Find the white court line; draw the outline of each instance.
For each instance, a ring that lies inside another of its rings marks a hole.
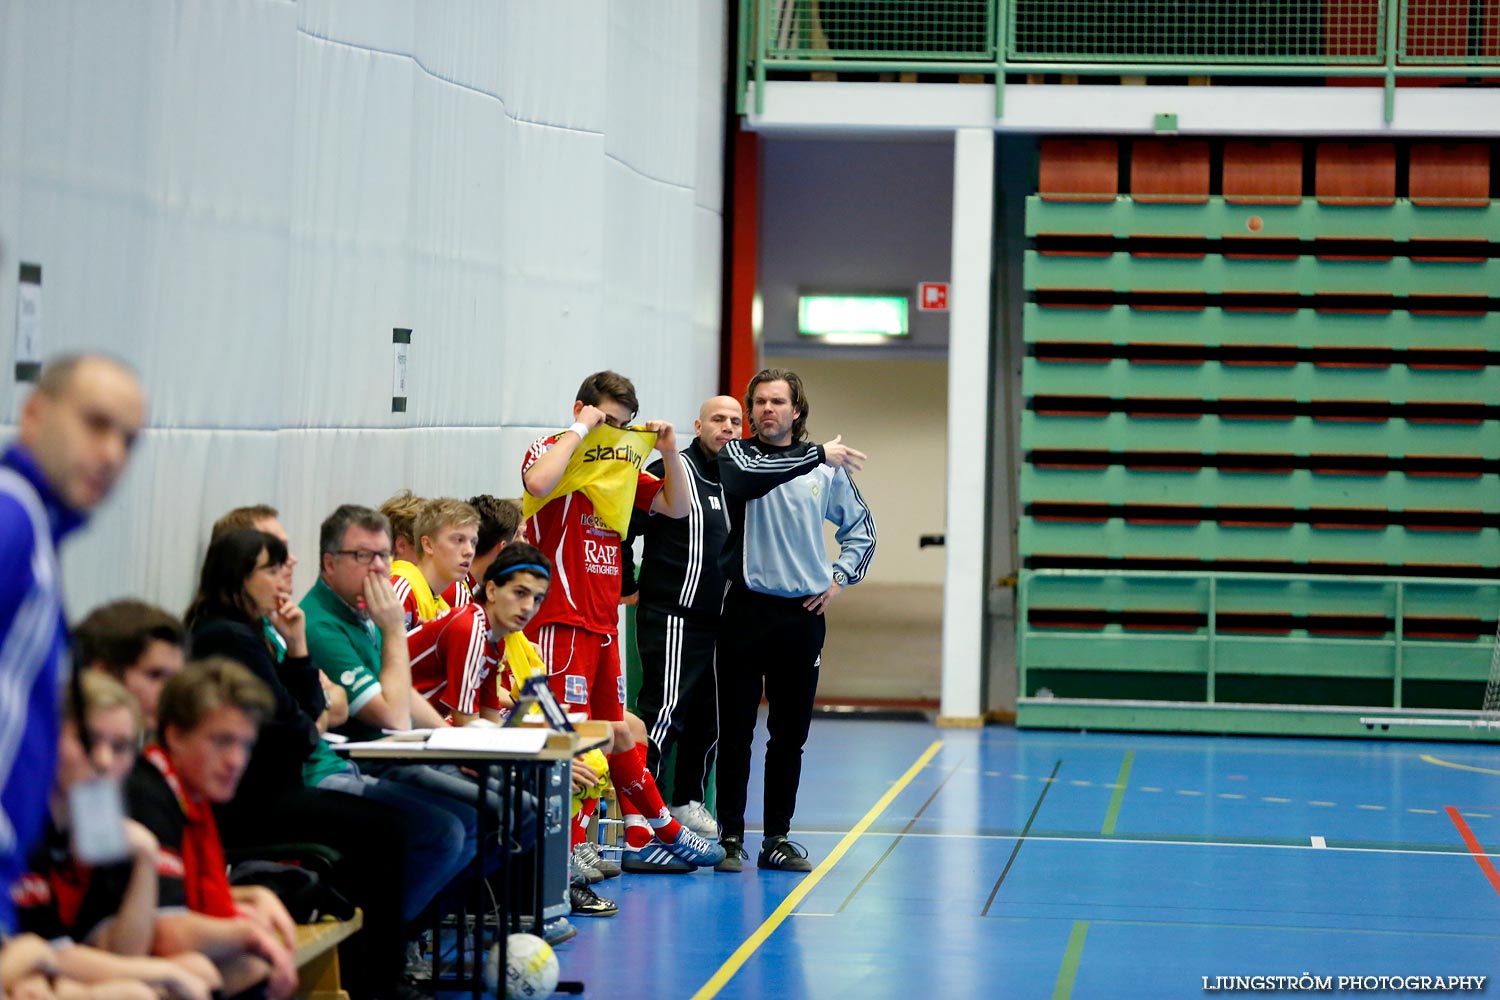
[[[1326,841],[1324,837],[1319,835],[1311,835],[1311,846],[1320,849],[1326,849],[1327,847]]]
[[[1472,859],[1475,855],[1464,849],[1436,850],[1340,846],[1320,848],[1312,844],[1280,844],[1158,839],[1131,839],[1111,837],[1051,836],[1032,832],[1026,836],[1027,842],[1090,843],[1120,846],[1136,845],[1287,850],[1307,850],[1320,849],[1339,852],[1408,855],[1425,855]],[[1019,836],[987,834],[865,831],[865,838],[946,839],[1014,841]],[[805,830],[797,831],[804,836],[822,835],[842,836],[844,831]],[[1500,852],[1485,852],[1484,857],[1500,858]],[[746,833],[760,832],[752,830]]]

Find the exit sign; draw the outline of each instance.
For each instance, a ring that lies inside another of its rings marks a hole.
[[[918,311],[925,311],[944,312],[948,311],[948,293],[949,287],[947,282],[923,282],[919,284],[918,305]]]

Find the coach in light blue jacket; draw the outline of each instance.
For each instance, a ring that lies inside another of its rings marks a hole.
[[[728,582],[717,650],[720,728],[717,773],[717,808],[726,856],[717,870],[740,872],[744,859],[744,815],[757,714],[763,692],[768,705],[768,740],[765,758],[764,836],[757,860],[758,868],[800,872],[812,870],[805,849],[788,839],[799,784],[802,752],[809,730],[826,628],[825,609],[841,590],[863,579],[875,551],[875,523],[849,473],[860,469],[865,456],[834,439],[823,446],[804,441],[809,405],[799,376],[788,370],[766,369],[753,376],[746,391],[745,411],[756,437],[725,443],[717,459],[732,524],[720,563]],[[840,553],[830,566],[825,555],[823,521],[835,523]]]
[[[61,682],[68,670],[67,641],[56,548],[110,492],[122,471],[143,419],[144,401],[133,374],[116,362],[99,356],[68,356],[49,365],[22,408],[19,439],[0,455],[0,549],[8,563],[0,577],[0,933],[15,931],[11,884],[24,871],[27,852],[41,829],[51,787],[57,749]]]

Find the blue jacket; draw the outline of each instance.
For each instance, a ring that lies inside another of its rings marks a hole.
[[[752,438],[727,442],[718,454],[720,478],[729,507],[731,528],[719,562],[726,578],[758,593],[791,598],[811,596],[826,591],[838,572],[846,586],[863,579],[875,551],[876,535],[874,519],[854,483],[844,469],[826,466],[823,446],[802,442],[778,448]],[[830,566],[825,553],[822,524],[826,520],[836,525],[840,553]]]
[[[62,601],[57,549],[62,538],[83,524],[83,517],[65,506],[46,481],[30,452],[14,443],[0,457],[0,552],[5,553],[6,569],[0,576],[0,928],[9,933],[16,928],[9,887],[25,870],[27,854],[43,829],[54,772],[59,731],[60,683],[69,669],[68,637]]]

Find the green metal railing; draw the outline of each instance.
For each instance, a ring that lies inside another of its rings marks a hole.
[[[1005,74],[1312,77],[1373,78],[1385,82],[1387,121],[1393,116],[1396,80],[1403,77],[1500,77],[1500,0],[740,0],[739,110],[743,113],[749,83],[754,80],[755,110],[763,113],[767,73],[829,71],[976,74],[996,83],[996,117],[1002,117]]]
[[[1451,613],[1456,602],[1475,618],[1489,615],[1500,580],[1488,578],[1433,578],[1390,576],[1343,578],[1305,574],[1100,570],[1032,570],[1021,573],[1017,594],[1017,651],[1022,697],[1033,695],[1030,674],[1075,658],[1078,663],[1061,667],[1086,673],[1122,669],[1162,673],[1188,673],[1204,678],[1204,705],[1217,703],[1220,674],[1328,677],[1379,677],[1392,683],[1390,704],[1376,707],[1403,708],[1403,683],[1410,680],[1485,683],[1493,643],[1487,636],[1465,643],[1411,637],[1404,626],[1407,613]],[[1203,613],[1204,626],[1181,634],[1121,631],[1118,627],[1094,632],[1059,632],[1033,626],[1029,619],[1038,586],[1110,584],[1121,586],[1114,599],[1150,608],[1153,586],[1168,588],[1173,609],[1185,606]],[[1223,634],[1217,625],[1220,612],[1258,610],[1255,595],[1239,592],[1237,605],[1225,606],[1225,585],[1247,588],[1286,588],[1304,612],[1318,610],[1377,612],[1394,623],[1386,636],[1349,639],[1318,638],[1290,633],[1284,636]],[[1140,652],[1116,663],[1120,650],[1132,648]],[[1042,655],[1037,648],[1044,643],[1057,655]]]

